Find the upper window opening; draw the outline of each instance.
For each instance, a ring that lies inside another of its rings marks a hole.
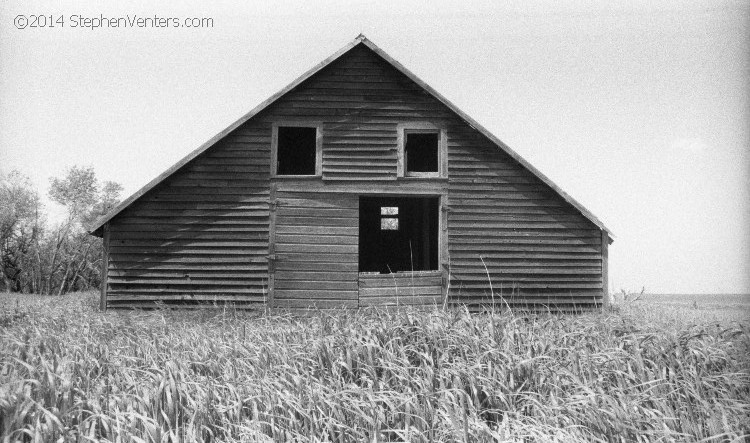
[[[381,215],[398,215],[398,207],[381,207]]]
[[[317,128],[313,127],[294,127],[278,126],[277,153],[277,162],[276,175],[316,175],[317,144]]]
[[[422,132],[405,132],[405,159],[406,173],[436,173],[440,170],[438,168],[439,146],[439,134],[435,132],[426,133]]]

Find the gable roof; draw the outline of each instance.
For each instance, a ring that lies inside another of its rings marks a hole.
[[[370,49],[436,99],[460,117],[463,121],[493,142],[503,151],[549,186],[561,197],[579,211],[589,220],[609,235],[611,244],[613,236],[610,230],[592,213],[569,195],[542,173],[485,128],[469,116],[364,36],[362,33],[338,51],[321,62],[303,74],[281,90],[273,95],[187,155],[93,223],[89,232],[94,235],[101,236],[103,225],[185,165],[197,157],[230,133],[268,107],[303,82],[311,77],[358,45],[363,45]]]

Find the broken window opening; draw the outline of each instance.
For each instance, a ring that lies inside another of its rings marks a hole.
[[[406,131],[404,135],[405,137],[404,153],[405,159],[405,169],[407,176],[411,173],[438,173],[439,157],[439,132],[418,132]]]
[[[389,273],[413,271],[438,270],[439,197],[360,197],[359,245],[359,272],[370,272]]]
[[[317,143],[317,128],[310,127],[279,126],[277,134],[277,154],[276,175],[316,175]]]

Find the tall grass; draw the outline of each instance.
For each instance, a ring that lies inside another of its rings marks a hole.
[[[659,328],[642,321],[640,312],[629,309],[572,316],[495,314],[476,315],[463,310],[319,312],[306,316],[257,314],[227,310],[187,312],[95,312],[93,294],[79,295],[43,302],[5,306],[0,317],[0,431],[5,441],[107,440],[114,441],[410,441],[414,442],[567,441],[746,441],[750,436],[750,329],[744,324]]]

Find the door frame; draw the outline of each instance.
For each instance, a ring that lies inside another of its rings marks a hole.
[[[363,197],[433,197],[438,198],[438,268],[442,275],[442,292],[443,304],[447,302],[450,277],[450,264],[448,230],[448,215],[450,211],[448,203],[448,193],[446,187],[437,192],[435,188],[428,190],[420,191],[416,189],[410,189],[406,192],[388,192],[387,188],[380,192],[362,189],[354,189],[350,192],[341,192],[349,197],[355,195],[358,201]],[[275,248],[276,240],[276,231],[278,200],[277,196],[279,183],[275,180],[271,180],[269,192],[269,216],[268,249],[267,261],[268,265],[268,279],[267,308],[271,310],[275,309],[275,279],[277,255]],[[359,243],[357,253],[357,267],[359,256]],[[359,238],[359,231],[357,237]]]

